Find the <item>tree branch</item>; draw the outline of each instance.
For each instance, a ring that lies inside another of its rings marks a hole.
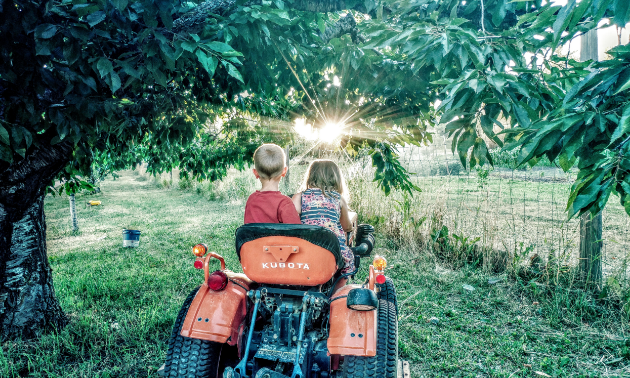
[[[346,3],[342,0],[295,0],[293,3],[293,8],[298,10],[317,13],[321,13],[334,12],[346,9]]]
[[[345,34],[350,34],[354,43],[358,43],[364,39],[358,35],[357,23],[354,17],[350,12],[344,17],[339,20],[333,25],[326,28],[324,32],[320,34],[320,36],[324,43],[327,43],[334,38],[340,37]]]
[[[190,12],[174,20],[173,25],[173,33],[180,33],[184,32],[195,33],[199,33],[203,28],[205,22],[208,17],[213,14],[221,16],[225,16],[231,13],[235,5],[235,0],[209,0],[202,3]],[[328,27],[320,36],[325,43],[328,43],[331,39],[339,37],[345,34],[351,34],[353,42],[357,43],[361,39],[358,33],[356,21],[350,13],[342,18],[332,26]],[[293,4],[293,8],[297,10],[318,13],[334,12],[346,9],[346,3],[342,0],[296,0]],[[251,5],[261,0],[252,0]]]

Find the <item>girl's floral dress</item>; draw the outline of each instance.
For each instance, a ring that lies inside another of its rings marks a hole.
[[[339,240],[341,252],[344,259],[345,263],[342,273],[352,272],[354,269],[354,257],[352,252],[346,244],[346,235],[340,223],[340,194],[335,191],[328,192],[326,197],[319,188],[315,188],[304,190],[301,197],[301,211],[300,219],[303,224],[321,226],[327,228],[335,233]]]

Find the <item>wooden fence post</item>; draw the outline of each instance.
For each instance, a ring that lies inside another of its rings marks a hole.
[[[76,210],[75,194],[73,193],[69,195],[70,214],[72,227],[72,232],[75,233],[79,231],[77,215]]]
[[[588,211],[587,213],[583,214],[580,220],[580,272],[587,285],[593,286],[601,288],[603,274],[602,273],[602,211],[593,217]],[[598,45],[597,30],[592,30],[581,36],[581,42],[580,61],[593,60],[598,61]]]

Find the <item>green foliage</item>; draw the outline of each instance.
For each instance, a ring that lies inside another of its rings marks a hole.
[[[519,160],[520,148],[509,150],[498,148],[490,151],[493,161],[493,166],[497,168],[506,168],[512,170],[526,170],[532,168],[530,165],[519,165]],[[543,156],[538,159],[532,159],[531,162],[535,163],[535,167],[559,167],[558,159],[554,160],[554,162],[550,162],[546,156]]]
[[[488,182],[488,178],[491,171],[491,167],[490,169],[487,165],[485,166],[479,166],[475,167],[475,169],[477,176],[477,180],[479,189],[483,189],[487,186]]]
[[[579,158],[580,173],[568,202],[568,217],[587,211],[600,212],[612,192],[616,192],[630,213],[630,183],[625,165],[630,132],[629,47],[623,46],[611,50],[612,59],[598,63],[582,63],[549,52],[597,26],[602,20],[624,26],[630,18],[626,1],[620,0],[568,2],[564,7],[541,1],[513,2],[498,0],[485,2],[483,15],[479,1],[459,2],[418,1],[411,3],[390,3],[395,17],[372,21],[370,47],[387,49],[413,67],[414,79],[428,78],[425,91],[435,93],[434,100],[440,100],[438,114],[449,136],[453,138],[452,150],[458,153],[463,166],[468,160],[470,168],[493,162],[482,135],[503,146],[495,130],[504,128],[506,151],[521,146],[517,165],[534,164],[544,156],[550,161],[558,160],[561,167],[567,171]],[[530,60],[524,59],[527,54],[533,55]]]
[[[458,175],[466,171],[459,161],[454,161],[442,162],[440,161],[435,164],[432,164],[430,170],[430,175],[434,176],[437,175],[443,176],[450,175]]]
[[[150,160],[151,173],[167,171],[176,166],[200,179],[221,179],[227,167],[249,160],[249,146],[259,138],[214,139],[205,129],[218,110],[228,113],[235,109],[261,122],[262,117],[285,119],[292,112],[323,122],[354,118],[341,147],[371,145],[377,180],[387,194],[393,189],[414,190],[407,172],[400,167],[390,145],[432,142],[428,127],[443,122],[463,166],[474,167],[494,163],[483,136],[503,146],[500,130],[505,129],[505,150],[521,147],[517,165],[534,164],[544,156],[568,170],[579,159],[580,176],[568,202],[569,217],[586,211],[600,212],[611,193],[617,194],[630,213],[630,183],[625,162],[630,131],[630,51],[624,46],[613,49],[610,61],[580,63],[553,51],[604,21],[624,26],[630,17],[626,0],[571,0],[563,7],[544,1],[474,0],[464,2],[434,0],[359,2],[347,3],[358,20],[356,30],[325,40],[319,35],[341,18],[337,4],[312,3],[314,8],[328,13],[304,12],[302,2],[237,3],[231,8],[213,10],[204,22],[187,20],[198,8],[197,3],[118,1],[85,4],[55,3],[43,8],[22,0],[4,8],[3,39],[0,43],[0,91],[5,100],[0,111],[0,158],[6,165],[23,159],[39,147],[62,142],[76,145],[71,168],[62,174],[67,179],[79,173],[88,176],[94,156],[106,151],[123,166],[136,164],[127,154]],[[340,83],[331,86],[333,75]]]
[[[374,151],[370,151],[373,165],[376,169],[374,181],[376,181],[385,194],[388,195],[392,189],[400,189],[409,193],[413,190],[420,191],[418,187],[412,183],[405,168],[399,163],[396,153],[395,147],[390,144],[384,143],[380,143],[375,146]]]

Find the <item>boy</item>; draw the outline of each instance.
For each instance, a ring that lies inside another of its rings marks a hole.
[[[244,223],[282,223],[301,224],[299,216],[290,198],[280,193],[279,188],[280,180],[286,175],[287,169],[285,162],[285,154],[282,148],[274,144],[262,144],[255,152],[253,157],[255,167],[253,171],[254,176],[261,181],[262,188],[249,196],[245,208]]]

